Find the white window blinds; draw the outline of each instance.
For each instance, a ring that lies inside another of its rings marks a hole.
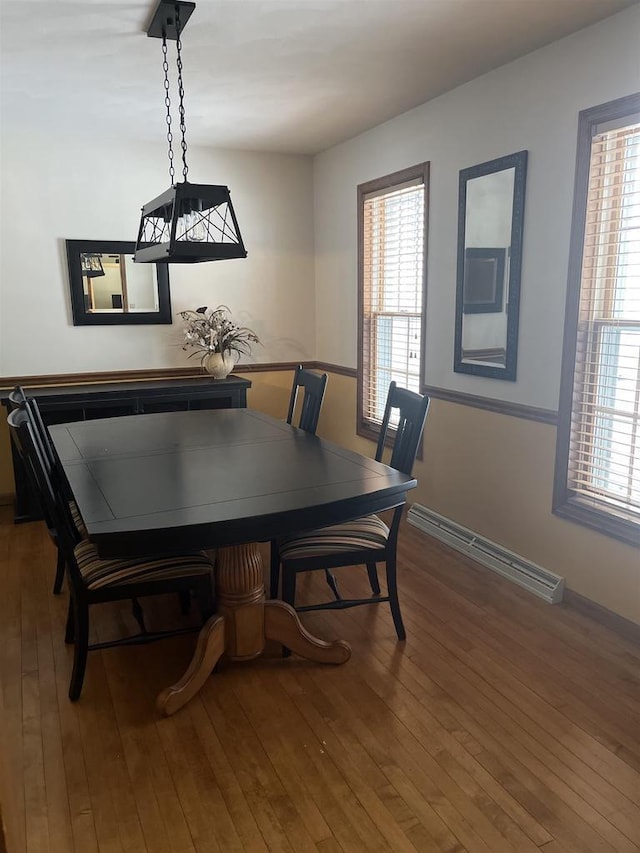
[[[374,426],[382,421],[389,384],[394,379],[400,386],[420,392],[424,276],[425,185],[422,177],[364,194],[361,213],[363,222],[361,267],[362,273],[362,353],[361,411],[364,422]]]
[[[573,394],[567,484],[576,496],[605,511],[640,523],[640,122],[597,133],[592,138],[588,185]]]

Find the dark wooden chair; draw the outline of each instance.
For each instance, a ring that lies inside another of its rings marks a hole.
[[[35,400],[28,398],[21,386],[16,386],[8,396],[11,411],[23,409],[29,418],[34,432],[34,439],[38,444],[43,458],[50,469],[53,463],[52,450],[49,437],[43,422]],[[18,452],[27,471],[28,480],[40,507],[50,537],[57,550],[57,562],[53,589],[53,593],[58,595],[61,591],[64,578],[64,558],[59,546],[58,534],[43,497],[40,491],[38,484],[30,474],[30,469],[23,457],[20,450],[16,444]],[[77,525],[82,523],[75,505],[72,507]]]
[[[282,568],[282,599],[295,607],[296,580],[298,573],[323,570],[335,600],[295,608],[300,612],[314,610],[343,609],[365,604],[389,602],[397,635],[402,640],[406,635],[399,605],[396,575],[396,556],[398,532],[405,502],[394,509],[390,528],[375,515],[299,534],[279,541],[272,546],[271,569],[271,596],[276,597]],[[381,461],[389,433],[392,413],[398,412],[398,420],[389,465],[407,474],[411,474],[422,435],[429,405],[429,398],[396,386],[396,382],[391,381],[375,457],[376,461]],[[341,597],[332,569],[341,567],[366,565],[373,596],[363,599],[345,599]],[[387,595],[381,595],[376,563],[386,563]]]
[[[296,404],[300,389],[303,389],[304,396],[300,412],[298,427],[312,434],[316,433],[317,426],[327,381],[327,374],[321,374],[305,369],[301,363],[296,368],[291,392],[287,417],[287,423],[292,424]]]
[[[288,410],[287,423],[292,425],[298,397],[301,389],[303,393],[303,399],[300,409],[299,428],[315,436],[328,378],[327,374],[321,374],[305,369],[300,363],[295,370]],[[278,551],[277,542],[271,541],[271,562],[273,562]],[[276,597],[272,590],[271,597]]]
[[[35,398],[26,396],[23,390],[17,386],[24,399],[22,406],[26,410],[48,474],[55,488],[60,490],[65,495],[78,537],[84,539],[88,538],[86,528],[58,461],[57,455],[47,428],[43,420],[39,407]],[[64,560],[59,548],[53,592],[57,594],[61,591],[64,578]],[[185,615],[190,610],[191,600],[189,590],[180,590],[179,597],[182,611]],[[132,609],[135,617],[139,624],[143,625],[144,615],[141,607],[137,599],[132,599]],[[56,545],[55,529],[52,537]],[[47,511],[44,506],[43,516]]]
[[[89,644],[89,607],[94,604],[119,600],[137,601],[140,597],[177,592],[194,592],[199,601],[204,622],[213,612],[213,565],[205,555],[200,553],[164,557],[121,559],[101,559],[95,547],[88,539],[79,538],[66,497],[51,479],[27,411],[22,407],[10,413],[8,419],[11,435],[46,501],[47,509],[54,522],[69,581],[70,595],[65,641],[74,644],[74,661],[68,696],[73,702],[80,697],[85,672],[88,651],[131,643],[139,644],[194,630],[186,628],[157,632],[147,632],[141,613],[136,616],[141,628],[141,633],[107,642]]]

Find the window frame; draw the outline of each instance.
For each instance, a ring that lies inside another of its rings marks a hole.
[[[640,92],[584,110],[579,113],[573,210],[570,245],[560,392],[552,511],[555,515],[573,521],[630,544],[640,546],[640,524],[634,520],[624,517],[624,509],[617,514],[614,506],[599,508],[574,492],[568,483],[572,411],[583,259],[592,140],[598,127],[609,122],[619,122],[628,117],[631,123],[640,110]]]
[[[356,433],[361,436],[377,442],[380,431],[379,425],[364,416],[363,395],[365,382],[364,333],[364,203],[367,196],[372,193],[390,189],[416,179],[420,180],[424,188],[423,235],[422,303],[420,316],[419,379],[419,388],[422,394],[425,384],[425,342],[427,283],[428,231],[429,189],[429,162],[424,162],[358,185],[357,190],[358,296],[357,308],[358,316],[357,408]],[[392,444],[395,432],[391,428],[387,435],[386,444]]]

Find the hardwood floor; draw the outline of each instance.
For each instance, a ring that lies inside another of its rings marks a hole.
[[[9,852],[191,853],[209,851],[322,851],[436,851],[481,853],[631,853],[640,849],[640,645],[567,606],[548,606],[405,524],[400,535],[400,589],[408,640],[398,645],[387,605],[305,616],[305,622],[324,638],[346,638],[353,646],[352,661],[341,667],[326,667],[293,658],[281,660],[278,649],[253,662],[222,665],[191,704],[171,718],[158,718],[153,705],[158,691],[181,675],[195,643],[195,635],[90,654],[82,700],[72,705],[67,698],[72,653],[63,641],[67,594],[51,595],[55,556],[41,524],[13,526],[9,507],[0,507],[0,650],[2,698],[0,785]],[[93,608],[93,634],[101,639],[135,627],[125,604]],[[181,618],[176,600],[162,599],[149,611],[149,622]],[[365,569],[340,574],[345,592],[366,588]],[[324,592],[322,579],[308,576],[299,581],[301,597]]]

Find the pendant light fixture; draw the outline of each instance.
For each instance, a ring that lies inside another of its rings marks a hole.
[[[82,275],[87,278],[91,278],[95,277],[104,276],[105,272],[102,263],[101,253],[81,253],[81,265]]]
[[[227,185],[192,184],[187,181],[188,171],[184,95],[182,76],[181,36],[185,25],[195,7],[195,3],[182,0],[160,0],[147,33],[149,37],[162,39],[162,43],[170,188],[143,207],[134,256],[134,261],[153,263],[189,263],[247,257]],[[175,41],[183,173],[183,181],[175,183],[170,87],[168,75],[167,43],[170,39]]]

